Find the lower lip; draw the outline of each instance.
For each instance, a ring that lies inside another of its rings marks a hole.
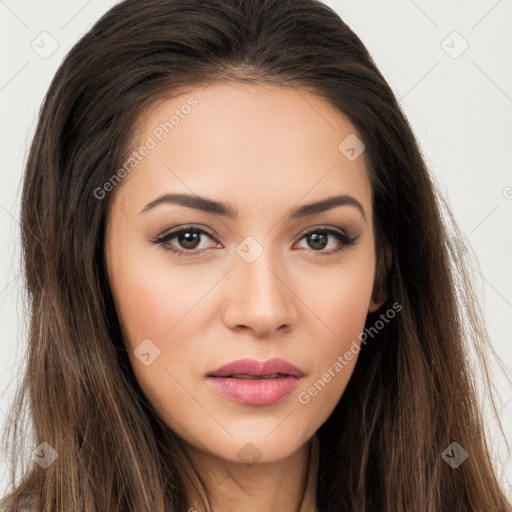
[[[237,402],[248,405],[271,405],[276,403],[288,395],[298,386],[300,379],[293,376],[286,376],[286,377],[267,379],[241,379],[225,377],[210,377],[209,380],[215,389],[224,395]]]

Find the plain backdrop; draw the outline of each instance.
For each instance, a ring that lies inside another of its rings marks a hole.
[[[449,2],[438,0],[339,0],[327,2],[361,38],[399,99],[419,141],[428,164],[439,186],[449,201],[459,223],[478,259],[477,286],[493,343],[505,364],[505,372],[493,367],[499,398],[499,415],[509,441],[512,445],[512,386],[507,378],[512,367],[512,239],[512,167],[511,162],[512,120],[512,0],[461,0]],[[0,322],[2,335],[0,339],[0,429],[7,420],[7,413],[20,373],[26,341],[20,274],[19,203],[23,166],[40,105],[55,71],[69,49],[114,2],[102,0],[0,0],[0,130]],[[485,411],[485,419],[499,476],[507,490],[512,482],[512,459],[496,432],[497,417]],[[0,456],[0,496],[6,483],[4,454]]]

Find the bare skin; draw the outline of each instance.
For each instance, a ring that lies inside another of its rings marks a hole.
[[[156,413],[184,440],[184,448],[197,470],[212,489],[210,497],[215,511],[260,512],[271,510],[297,512],[304,495],[311,437],[330,415],[344,391],[357,361],[357,354],[315,394],[308,391],[358,339],[369,311],[376,311],[385,300],[374,292],[376,258],[372,219],[372,193],[363,155],[351,161],[337,148],[341,142],[356,131],[350,120],[323,100],[304,91],[280,87],[227,83],[216,83],[205,88],[191,89],[146,111],[138,128],[134,147],[141,147],[150,135],[157,143],[110,195],[105,246],[107,268],[136,378]],[[239,358],[252,358],[262,361],[275,357],[289,361],[306,373],[296,390],[273,405],[257,406],[237,403],[211,387],[205,373]],[[165,193],[185,193],[229,204],[239,214],[232,218],[176,204],[163,203],[143,211],[147,205]],[[290,210],[344,193],[355,201],[321,212],[289,219]],[[192,96],[198,104],[158,141],[153,131]],[[178,235],[164,244],[151,242],[180,226],[207,231],[186,240]],[[143,364],[133,351],[146,339],[161,352],[149,365]],[[243,447],[254,446],[255,464],[247,465],[238,453]],[[197,497],[189,486],[189,505],[200,510]],[[321,230],[330,229],[343,234],[343,242]],[[190,257],[172,253],[164,247],[196,254]],[[244,255],[260,255],[249,263]]]

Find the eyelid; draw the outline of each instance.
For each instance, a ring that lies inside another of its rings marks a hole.
[[[299,240],[300,240],[312,232],[321,231],[336,232],[349,238],[349,236],[346,230],[338,226],[328,225],[316,225],[318,226],[309,227],[299,235]]]
[[[201,225],[184,225],[166,231],[149,241],[155,245],[160,244],[164,245],[164,249],[181,256],[192,257],[201,253],[208,251],[214,247],[210,247],[205,249],[192,250],[172,249],[165,247],[165,244],[183,232],[189,231],[195,231],[201,234],[205,234],[214,240],[215,242],[220,243],[216,234],[212,231],[204,227],[198,227]],[[320,251],[308,250],[316,256],[326,256],[339,253],[345,250],[356,243],[359,235],[349,235],[346,230],[338,226],[326,225],[319,225],[308,228],[299,235],[296,243],[300,242],[309,234],[319,231],[324,231],[333,236],[342,244],[341,248],[328,251],[318,250]],[[336,234],[345,239],[343,241],[339,238],[335,236]]]
[[[151,244],[163,244],[174,238],[183,232],[190,231],[195,231],[201,234],[205,234],[214,240],[219,244],[218,236],[212,231],[207,228],[203,227],[197,227],[201,225],[183,225],[166,231],[150,240]],[[189,251],[182,251],[187,253],[194,254],[194,249]],[[201,251],[208,250],[209,249],[204,249]]]
[[[341,253],[357,243],[360,235],[357,234],[351,235],[345,229],[338,226],[326,225],[320,225],[309,228],[299,236],[297,243],[301,242],[309,234],[323,231],[336,238],[342,244],[340,248],[327,251],[322,250],[316,251],[310,249],[309,252],[318,257],[325,257]]]

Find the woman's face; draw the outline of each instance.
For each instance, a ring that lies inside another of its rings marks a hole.
[[[365,168],[363,148],[348,118],[317,97],[303,91],[281,87],[218,83],[205,88],[195,89],[153,107],[145,113],[137,131],[134,153],[129,156],[122,181],[110,194],[106,243],[106,264],[133,369],[143,392],[160,418],[192,448],[229,461],[275,461],[290,455],[308,440],[330,415],[343,393],[354,369],[367,313],[381,306],[371,299],[376,265],[372,224],[372,192]],[[224,377],[207,375],[225,364],[245,358],[255,362],[226,370]],[[277,357],[295,366],[304,376],[298,377],[286,366],[258,366],[263,362]],[[174,194],[181,195],[181,204],[171,201]],[[329,205],[324,200],[339,197]]]

